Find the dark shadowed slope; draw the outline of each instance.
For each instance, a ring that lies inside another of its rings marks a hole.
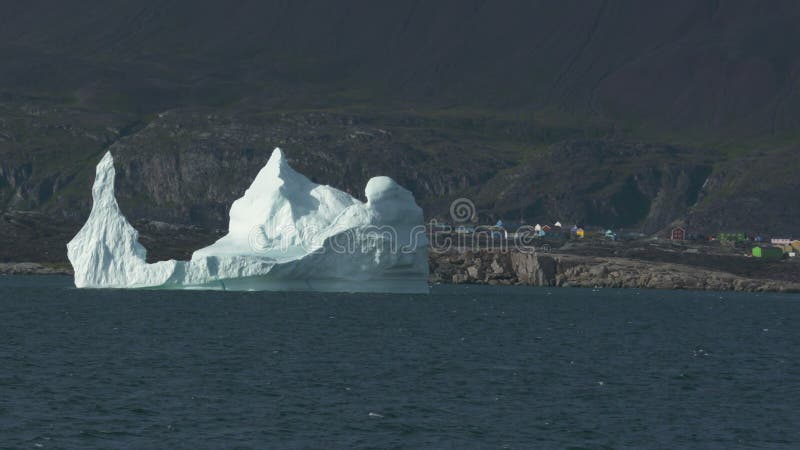
[[[238,197],[275,146],[282,146],[298,168],[318,180],[359,193],[369,175],[388,174],[413,190],[430,216],[446,216],[448,201],[465,195],[474,198],[487,218],[523,216],[530,221],[562,220],[656,231],[678,221],[702,231],[736,230],[782,234],[800,233],[800,208],[791,194],[800,183],[800,26],[800,2],[684,1],[664,3],[629,1],[420,2],[326,1],[33,1],[4,3],[0,31],[0,229],[8,260],[23,251],[36,255],[62,241],[54,226],[68,236],[88,213],[93,166],[108,147],[118,155],[120,203],[132,219],[224,228],[229,202]]]
[[[35,1],[8,5],[0,21],[0,39],[3,51],[16,56],[0,70],[4,88],[56,93],[90,103],[107,103],[113,91],[143,111],[157,111],[180,103],[226,101],[253,94],[280,99],[279,88],[317,86],[323,99],[301,95],[286,100],[297,105],[343,103],[340,90],[403,103],[413,100],[435,105],[556,110],[661,129],[685,128],[720,131],[744,128],[757,134],[790,130],[798,125],[800,102],[798,97],[800,8],[797,2],[687,1],[660,4],[634,1],[500,2],[468,1],[434,2],[251,2],[185,1],[162,2],[116,1],[57,2]]]

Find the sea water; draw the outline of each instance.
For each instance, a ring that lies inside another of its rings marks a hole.
[[[68,277],[0,277],[0,448],[726,448],[800,448],[800,295],[672,291],[459,286],[435,286],[430,295],[406,295],[116,290],[77,290]]]

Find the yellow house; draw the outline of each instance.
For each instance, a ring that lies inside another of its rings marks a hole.
[[[800,240],[796,240],[791,243],[791,245],[795,251],[800,252]]]
[[[576,232],[576,235],[580,238],[584,238],[585,234],[584,229],[582,228],[578,228]]]

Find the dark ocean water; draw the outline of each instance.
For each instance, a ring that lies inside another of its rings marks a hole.
[[[654,291],[439,286],[430,296],[77,290],[66,277],[0,277],[0,448],[526,448],[800,448],[800,296]]]

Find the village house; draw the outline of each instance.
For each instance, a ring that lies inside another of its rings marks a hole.
[[[672,240],[685,240],[686,238],[686,230],[681,227],[677,227],[672,229],[670,236],[671,241]]]
[[[752,250],[752,256],[757,258],[770,259],[781,259],[783,256],[783,249],[776,247],[754,247]]]

